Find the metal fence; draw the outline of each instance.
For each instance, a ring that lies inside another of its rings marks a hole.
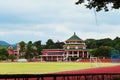
[[[1,74],[0,76],[0,80],[120,80],[120,73],[99,73],[95,74],[97,73],[93,73],[89,74],[85,73],[83,74]]]

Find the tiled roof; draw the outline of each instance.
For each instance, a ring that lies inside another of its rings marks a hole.
[[[74,31],[74,35],[69,38],[68,40],[81,40],[75,33]]]

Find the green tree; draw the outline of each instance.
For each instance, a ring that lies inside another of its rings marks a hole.
[[[88,39],[86,40],[85,41],[85,42],[87,46],[87,48],[91,49],[96,48],[97,48],[96,44],[96,40],[94,39]]]
[[[1,49],[0,50],[0,56],[1,60],[6,60],[7,59],[9,54],[8,53],[7,49],[3,48]]]
[[[30,60],[34,57],[34,53],[32,41],[29,41],[26,47],[26,51],[25,58],[30,59]]]
[[[93,56],[99,57],[103,57],[110,58],[111,56],[111,51],[115,49],[114,48],[107,46],[102,46],[98,48],[96,48],[90,51],[90,54]]]
[[[55,45],[52,39],[48,39],[47,43],[46,41],[45,49],[55,49]]]
[[[8,58],[13,62],[16,58],[16,56],[14,55],[9,55]]]
[[[62,42],[56,42],[55,44],[55,48],[58,49],[63,49],[63,45],[66,43]]]
[[[120,38],[118,37],[116,37],[113,41],[112,45],[115,49],[120,51]]]
[[[115,49],[120,51],[120,42],[118,43],[114,46]]]
[[[120,0],[79,0],[75,3],[78,5],[79,4],[85,3],[86,8],[92,9],[93,8],[97,9],[95,10],[97,11],[106,10],[104,11],[109,11],[109,7],[111,6],[112,9],[119,9],[120,7]],[[110,5],[108,5],[109,3]]]
[[[20,41],[22,42],[19,42],[20,47],[20,51],[19,58],[21,58],[25,56],[26,44],[24,41]]]
[[[98,48],[93,48],[95,49],[91,49],[90,52],[89,50],[90,56],[97,57],[97,52]]]
[[[96,40],[96,43],[97,47],[104,46],[112,46],[112,40],[110,38],[106,38],[104,39]]]
[[[41,41],[39,40],[40,41],[36,41],[35,40],[34,45],[36,49],[36,54],[37,52],[39,56],[40,55],[43,53],[41,53],[42,49]]]

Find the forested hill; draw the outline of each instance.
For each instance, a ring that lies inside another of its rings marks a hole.
[[[107,38],[97,40],[93,39],[87,39],[86,42],[87,48],[91,49],[90,54],[94,56],[101,57],[108,57],[108,59],[111,55],[111,51],[114,50],[118,50],[120,53],[120,38],[118,37],[116,37],[116,38],[112,40],[113,39]],[[119,55],[120,55],[120,54],[119,53]]]
[[[100,39],[99,40],[95,39],[87,39],[85,40],[87,47],[88,48],[92,49],[95,48],[99,48],[101,46],[107,46],[112,47],[116,49],[120,49],[120,38],[118,37],[116,37],[116,38],[112,40],[113,39],[108,38]]]
[[[3,48],[7,48],[10,44],[8,42],[4,41],[0,41],[0,49]]]
[[[11,45],[5,41],[0,41],[0,45],[7,45],[5,46]]]

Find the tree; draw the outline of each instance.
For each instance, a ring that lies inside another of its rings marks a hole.
[[[26,47],[26,51],[25,58],[30,59],[30,60],[34,57],[34,53],[32,41],[29,41]]]
[[[9,54],[8,55],[8,51],[4,48],[0,49],[0,59],[2,60],[6,60],[7,59]]]
[[[34,43],[35,48],[36,46],[36,51],[38,54],[39,55],[43,54],[41,53],[42,49],[41,41],[40,40],[35,42]]]
[[[114,46],[115,49],[120,51],[120,42]]]
[[[114,48],[107,46],[102,46],[98,48],[96,48],[90,51],[90,53],[92,56],[99,57],[105,57],[110,58],[111,54],[111,51],[115,49]]]
[[[96,48],[97,48],[96,44],[96,40],[94,39],[88,39],[86,40],[85,41],[85,42],[87,46],[87,48],[91,49]]]
[[[93,8],[97,9],[95,10],[97,11],[106,10],[104,11],[109,11],[109,8],[107,7],[111,6],[112,9],[119,9],[120,7],[120,0],[79,0],[75,3],[78,5],[79,4],[85,3],[86,8],[92,9]],[[86,3],[87,3],[87,4],[86,5]]]
[[[102,46],[112,46],[112,40],[110,38],[106,38],[104,39],[96,40],[96,43],[97,47]]]
[[[118,37],[116,37],[113,41],[112,45],[115,49],[120,51],[120,38]]]
[[[19,42],[20,48],[20,53],[19,57],[22,58],[20,57],[24,57],[25,53],[26,43],[24,41],[20,41],[22,42]]]
[[[8,58],[11,59],[12,63],[16,58],[16,56],[14,55],[9,55]]]
[[[55,45],[55,49],[63,49],[63,45],[66,43],[63,42],[56,42]]]
[[[45,49],[55,49],[55,45],[52,39],[48,39],[47,43],[46,41]]]
[[[111,46],[114,46],[119,43],[120,43],[120,38],[118,37],[116,37],[113,41],[113,45]]]

